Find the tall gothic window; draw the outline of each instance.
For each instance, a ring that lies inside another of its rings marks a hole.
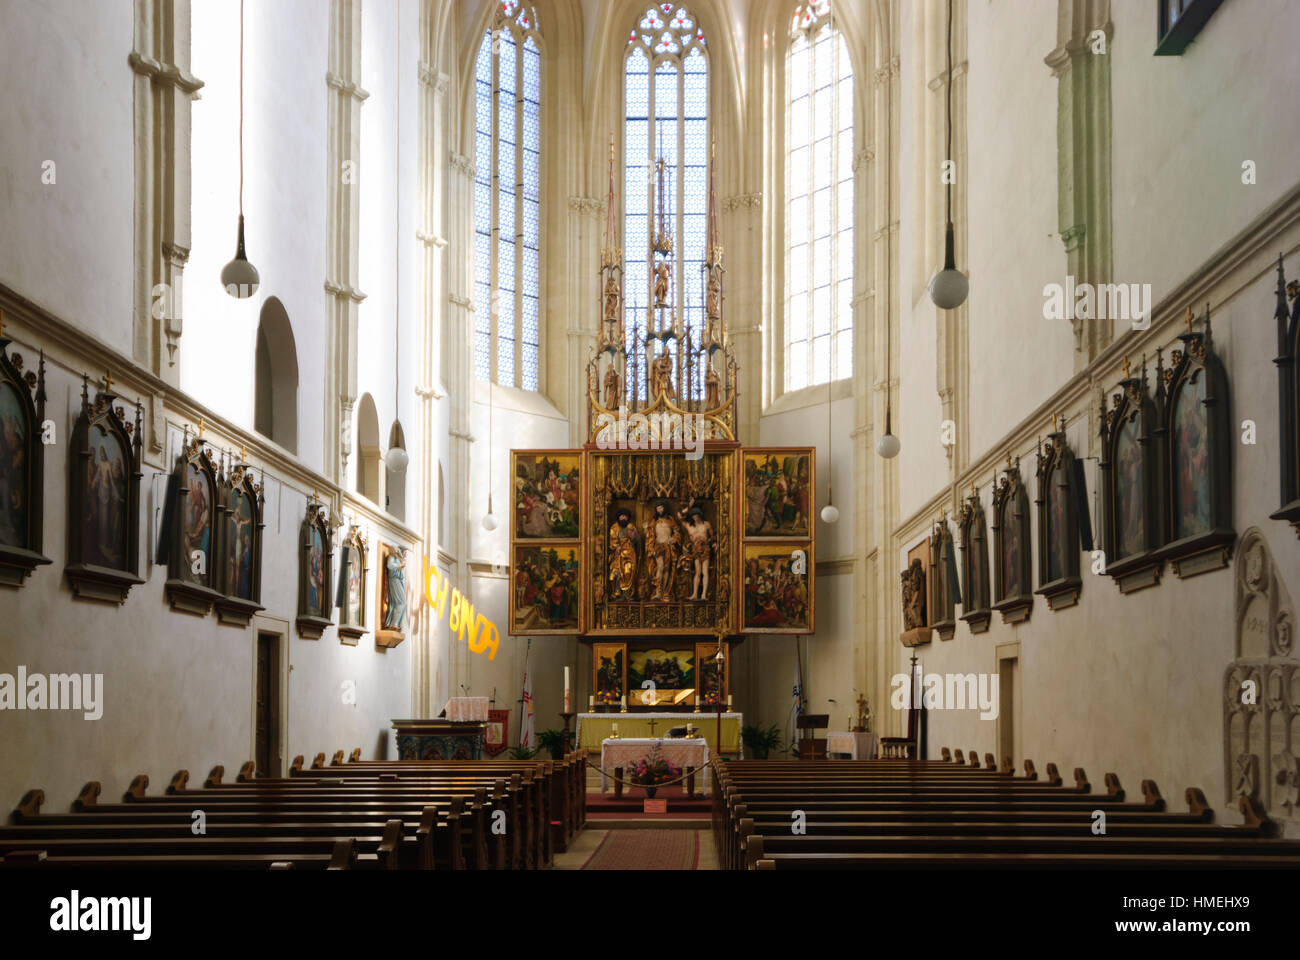
[[[684,6],[669,1],[648,8],[628,37],[625,64],[625,228],[625,320],[629,353],[635,354],[633,343],[645,336],[651,295],[649,242],[658,207],[656,162],[661,155],[665,163],[663,201],[667,223],[673,237],[673,307],[696,348],[702,342],[704,305],[703,266],[706,245],[708,193],[708,64],[704,32]]]
[[[540,167],[540,50],[535,10],[517,0],[500,0],[492,25],[484,34],[477,56],[475,94],[476,124],[474,214],[475,235],[474,258],[474,368],[476,378],[529,390],[538,390]]]
[[[796,7],[786,61],[786,224],[785,375],[787,391],[852,376],[852,297],[854,253],[853,220],[853,80],[847,45],[832,19],[831,0],[817,0]]]

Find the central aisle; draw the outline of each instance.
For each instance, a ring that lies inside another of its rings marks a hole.
[[[566,853],[556,854],[554,868],[565,870],[716,870],[718,865],[709,832],[696,829],[593,829],[589,827],[576,837]]]

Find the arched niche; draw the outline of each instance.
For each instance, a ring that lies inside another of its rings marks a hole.
[[[356,470],[356,492],[376,504],[380,503],[381,460],[382,452],[380,445],[379,424],[375,404],[370,394],[362,394],[357,406],[356,436],[359,455]]]
[[[1243,534],[1235,559],[1234,658],[1225,669],[1223,687],[1223,736],[1226,800],[1234,803],[1244,793],[1274,816],[1300,820],[1300,659],[1296,658],[1294,608],[1261,530],[1252,527]]]
[[[390,468],[385,461],[384,467],[385,481],[385,505],[387,512],[399,520],[405,521],[406,478],[409,466],[399,471]],[[389,433],[389,449],[399,444],[402,449],[406,449],[404,434],[400,421],[394,421]]]
[[[292,452],[297,453],[297,397],[299,376],[295,341],[289,317],[282,303],[276,297],[269,297],[263,305],[260,316],[256,343],[254,428],[259,433]]]

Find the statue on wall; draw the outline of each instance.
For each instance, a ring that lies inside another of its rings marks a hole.
[[[716,322],[720,315],[720,281],[715,273],[711,273],[707,286],[706,301],[706,315],[709,321],[709,329],[712,340],[717,341],[717,329]]]
[[[606,342],[613,343],[617,342],[618,324],[618,311],[619,294],[618,285],[614,274],[612,270],[607,276],[603,296],[603,321],[606,326]]]
[[[693,498],[681,515],[687,538],[685,553],[693,565],[692,590],[688,600],[707,600],[709,581],[709,569],[713,539],[712,525],[705,519],[701,507],[694,505]]]
[[[635,587],[637,578],[640,535],[627,509],[619,509],[609,531],[610,567],[608,579],[612,585],[610,597],[612,601],[635,601]]]
[[[383,624],[383,628],[398,631],[403,631],[406,608],[406,588],[404,562],[402,556],[396,552],[389,552],[385,560],[385,571],[387,590],[387,604]]]
[[[651,584],[651,600],[670,601],[674,599],[673,588],[674,573],[681,540],[681,533],[677,522],[671,513],[665,500],[659,500],[654,504],[650,533],[649,552]]]
[[[619,374],[612,362],[604,377],[605,401],[606,408],[612,411],[619,409],[621,396],[621,386]]]
[[[857,719],[853,732],[869,732],[872,714],[867,698],[860,693],[857,699],[857,706],[858,710]]]
[[[904,630],[910,630],[926,626],[926,576],[920,559],[914,557],[905,572],[901,573],[904,623]]]
[[[665,350],[659,354],[651,364],[651,395],[656,397],[662,395],[675,400],[675,390],[672,382],[673,364],[673,357]]]

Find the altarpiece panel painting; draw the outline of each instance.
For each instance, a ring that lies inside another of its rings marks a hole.
[[[22,354],[8,351],[12,340],[3,336],[0,326],[0,585],[19,588],[34,568],[51,562],[42,552],[44,461],[44,444],[41,437],[45,413],[45,364],[42,352],[37,372],[25,371]]]

